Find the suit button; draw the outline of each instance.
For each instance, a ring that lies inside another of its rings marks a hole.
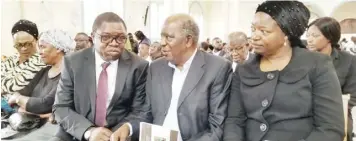
[[[268,104],[268,100],[266,99],[262,101],[262,103],[261,101],[262,107],[266,107]]]
[[[181,113],[177,114],[180,116],[183,116],[183,114]]]
[[[275,75],[272,73],[268,73],[267,75],[267,79],[271,80],[274,79]]]
[[[260,126],[260,130],[264,132],[265,131],[267,130],[267,125],[265,124],[261,124]]]
[[[165,117],[167,115],[167,111],[165,111],[164,114]]]

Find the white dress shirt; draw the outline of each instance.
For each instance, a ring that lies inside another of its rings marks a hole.
[[[116,79],[118,66],[118,61],[119,61],[118,59],[114,61],[110,61],[110,64],[106,69],[108,77],[108,95],[106,105],[107,109],[109,107],[110,103],[115,92]],[[99,53],[94,48],[95,56],[95,62],[96,80],[96,86],[98,87],[99,78],[100,74],[103,69],[101,65],[107,61],[103,60]],[[128,124],[128,125],[130,129],[130,137],[132,134],[132,128],[131,124]]]
[[[151,56],[149,56],[144,59],[150,63],[152,62],[152,60]]]
[[[163,124],[163,127],[173,130],[180,131],[179,128],[178,118],[177,116],[178,102],[182,88],[183,88],[184,82],[188,73],[194,57],[195,57],[197,50],[195,50],[195,51],[191,57],[186,61],[181,70],[179,69],[173,64],[169,62],[168,65],[173,68],[174,68],[174,72],[172,82],[172,95],[169,109]],[[178,141],[182,141],[182,138],[180,133],[178,136]]]
[[[109,66],[106,69],[108,76],[108,94],[106,106],[108,108],[109,105],[114,94],[115,90],[116,79],[118,66],[118,60],[114,60],[116,61],[111,61]],[[95,62],[96,80],[96,85],[98,88],[98,84],[100,73],[101,73],[103,69],[101,65],[107,61],[103,60],[99,53],[95,50]]]
[[[233,61],[232,66],[233,71],[234,73],[236,68],[238,64],[239,63],[234,62]]]
[[[238,65],[238,63],[237,62],[233,62],[232,65],[233,72],[235,72],[235,70]],[[247,52],[247,57],[246,55],[245,61],[247,61],[248,60],[250,56],[250,52]]]
[[[214,49],[213,51],[213,55],[218,56],[220,56],[220,52],[222,51],[214,52]]]

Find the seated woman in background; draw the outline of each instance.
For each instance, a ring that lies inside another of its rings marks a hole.
[[[38,30],[36,24],[30,21],[26,20],[19,20],[13,27],[11,31],[13,38],[14,43],[14,47],[18,53],[17,55],[11,56],[4,61],[1,65],[1,91],[2,95],[8,93],[12,93],[22,89],[29,84],[29,81],[31,81],[38,71],[47,66],[40,60],[39,54],[36,54],[37,50],[36,46],[38,37]]]
[[[329,57],[321,54],[308,51],[303,44],[300,38],[308,26],[308,21],[310,17],[310,13],[307,7],[303,3],[296,1],[264,1],[257,9],[252,23],[251,44],[256,54],[243,64],[238,67],[233,75],[228,111],[228,116],[225,123],[224,130],[224,141],[342,141],[344,136],[344,122],[343,107],[341,95],[341,90],[335,70]]]
[[[341,50],[339,44],[341,33],[341,28],[339,24],[334,18],[327,17],[317,19],[311,23],[308,28],[307,35],[307,41],[308,45],[307,47],[309,50],[319,52],[326,55],[331,56],[332,61],[336,71],[341,88],[342,94],[350,94],[351,98],[349,102],[348,118],[348,136],[347,134],[348,141],[352,141],[352,120],[351,111],[352,107],[356,105],[356,57],[347,52]]]
[[[138,42],[135,40],[134,39],[132,33],[128,33],[128,39],[131,44],[132,51],[136,54],[138,54]]]

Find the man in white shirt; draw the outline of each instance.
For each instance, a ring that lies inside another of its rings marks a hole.
[[[149,62],[150,64],[152,60],[150,54],[149,56],[149,52],[150,46],[148,42],[141,42],[139,45],[139,53],[138,53],[140,57]]]
[[[229,47],[231,55],[232,61],[232,68],[234,72],[236,68],[239,64],[240,64],[244,63],[249,57],[249,52],[248,39],[245,33],[241,32],[233,32],[228,35],[229,42]]]
[[[54,113],[59,122],[60,127],[56,136],[50,141],[80,141],[84,140],[91,141],[101,141],[118,140],[119,137],[122,141],[130,135],[130,129],[133,138],[139,136],[135,134],[139,129],[139,125],[134,121],[144,121],[148,113],[146,109],[142,109],[145,101],[145,82],[147,74],[148,62],[131,53],[125,49],[125,42],[127,42],[127,29],[123,20],[117,15],[111,12],[107,12],[98,16],[94,22],[92,34],[94,43],[93,48],[88,48],[65,57],[63,63],[63,68],[57,90],[54,106]]]
[[[152,111],[149,118],[153,123],[169,129],[179,131],[178,141],[218,141],[222,140],[223,130],[223,126],[226,115],[228,96],[230,92],[230,87],[232,74],[231,63],[227,60],[202,51],[198,49],[199,29],[193,18],[185,14],[176,14],[167,18],[163,26],[161,34],[161,43],[164,57],[152,62],[148,73],[146,85],[146,105]]]
[[[226,53],[223,48],[223,44],[222,40],[218,37],[216,37],[212,40],[212,44],[214,48],[212,52],[215,56],[217,56],[224,57],[225,53]]]

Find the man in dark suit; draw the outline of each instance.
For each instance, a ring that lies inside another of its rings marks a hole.
[[[230,92],[230,87],[232,74],[231,63],[227,60],[202,51],[198,49],[199,29],[196,23],[189,15],[181,14],[177,14],[167,18],[163,26],[161,34],[161,44],[163,48],[163,53],[164,57],[153,62],[151,64],[147,78],[146,87],[146,103],[151,110],[151,119],[153,124],[157,124],[169,129],[180,131],[178,138],[179,141],[218,141],[222,140],[224,121],[226,117],[228,96]]]
[[[222,41],[219,37],[215,37],[212,41],[212,44],[214,48],[212,52],[213,54],[217,56],[224,57],[226,53],[224,49],[223,43]]]
[[[235,71],[236,67],[240,64],[243,64],[249,57],[249,49],[248,40],[246,34],[242,32],[233,32],[228,35],[229,42],[229,48],[231,53],[230,57],[231,57],[233,71]]]
[[[55,139],[66,141],[78,140],[101,141],[108,141],[114,139],[126,140],[130,130],[136,131],[139,127],[135,124],[129,124],[135,120],[146,121],[139,117],[146,117],[145,112],[141,108],[145,100],[145,84],[148,66],[148,62],[125,50],[125,43],[127,40],[126,26],[123,20],[117,15],[111,12],[107,12],[98,16],[94,22],[92,32],[94,47],[77,52],[65,57],[63,62],[64,68],[62,71],[57,91],[54,107],[55,116],[59,119],[60,128]]]

